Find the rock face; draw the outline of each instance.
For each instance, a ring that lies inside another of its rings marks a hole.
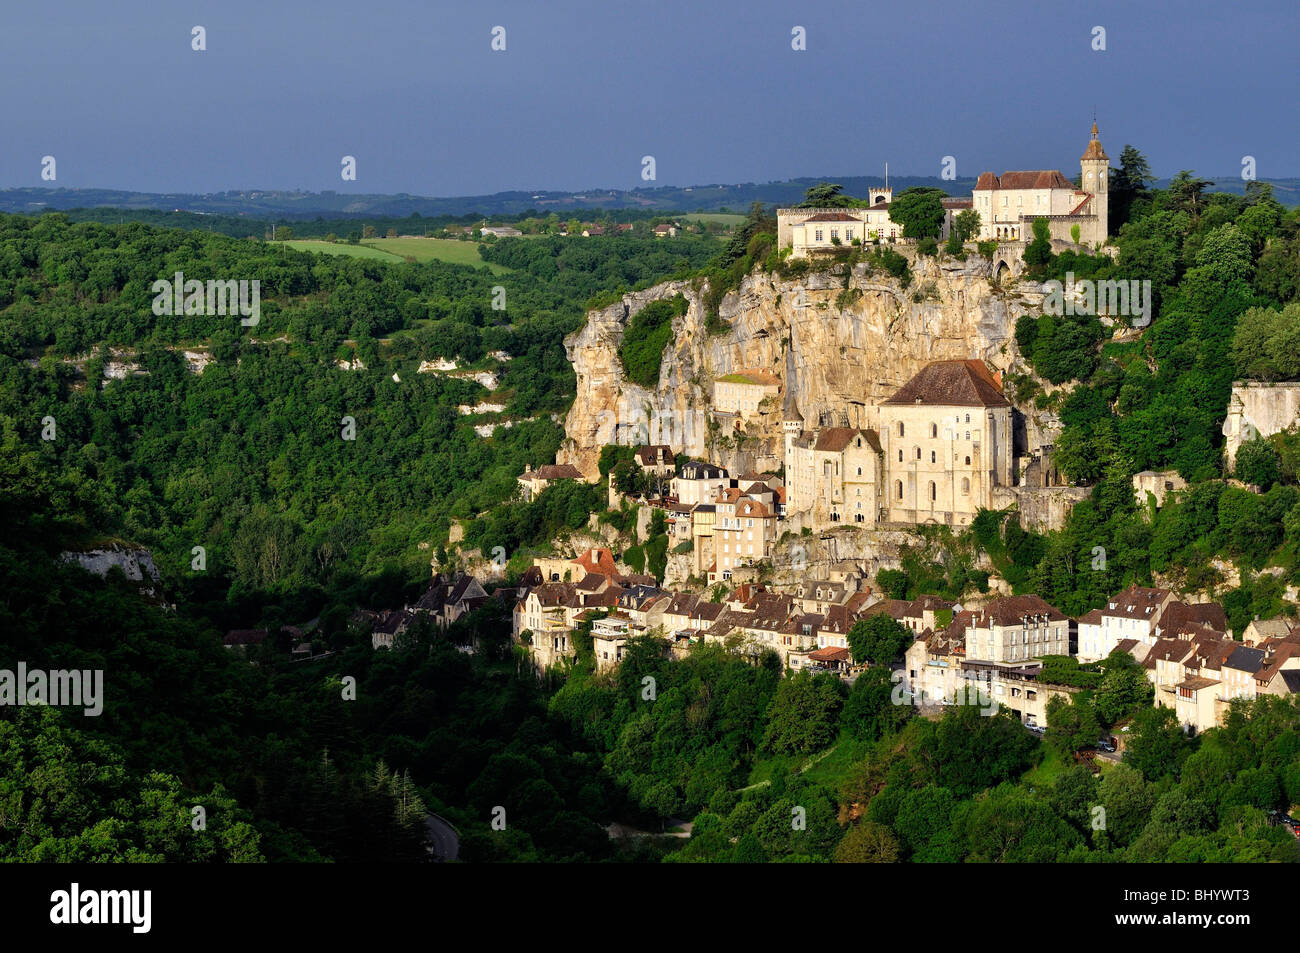
[[[1273,384],[1250,381],[1236,381],[1233,385],[1222,432],[1225,436],[1224,452],[1230,464],[1235,464],[1236,454],[1242,443],[1260,436],[1271,436],[1300,423],[1300,384],[1292,383]]]
[[[162,579],[150,551],[142,548],[134,548],[122,545],[113,545],[105,548],[82,551],[63,551],[59,557],[65,562],[77,564],[87,571],[104,578],[113,567],[119,568],[127,579],[140,584],[139,591],[148,597],[159,597],[158,587]]]
[[[718,312],[727,330],[709,333],[700,288],[678,280],[624,296],[620,302],[589,313],[586,325],[565,339],[566,352],[577,374],[577,396],[565,422],[566,438],[556,462],[573,464],[590,478],[596,477],[599,449],[606,444],[666,443],[694,457],[708,458],[734,470],[779,468],[782,457],[781,419],[796,408],[808,425],[874,426],[873,408],[932,360],[982,358],[996,371],[1009,371],[1021,362],[1014,340],[1015,321],[1024,313],[1040,313],[1045,289],[1004,276],[1002,288],[991,281],[992,263],[973,254],[964,261],[917,258],[909,246],[899,246],[913,270],[908,288],[884,272],[859,263],[849,275],[844,264],[789,280],[756,271],[724,297]],[[672,337],[664,352],[657,386],[650,390],[627,381],[617,352],[629,319],[650,302],[679,294],[689,302],[685,315],[674,319]],[[744,369],[769,371],[782,379],[781,397],[765,413],[741,420],[712,411],[712,386],[715,378]],[[1059,423],[1026,407],[1025,430],[1030,448],[1053,441]]]

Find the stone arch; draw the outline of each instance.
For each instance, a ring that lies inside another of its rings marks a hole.
[[[1006,277],[1010,275],[1012,269],[1005,257],[997,260],[994,266],[994,271],[993,275],[995,282],[1000,283]]]

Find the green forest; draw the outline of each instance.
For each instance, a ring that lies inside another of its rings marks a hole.
[[[426,810],[457,825],[463,860],[748,861],[1298,860],[1297,843],[1267,813],[1300,800],[1300,710],[1294,700],[1265,699],[1234,709],[1225,726],[1191,739],[1139,694],[1120,663],[1071,674],[1083,694],[1042,741],[1009,717],[956,705],[934,721],[893,703],[887,668],[871,668],[849,688],[832,676],[783,676],[773,656],[753,663],[714,645],[673,661],[656,641],[636,641],[613,674],[597,676],[588,632],[578,631],[579,664],[539,682],[511,642],[502,604],[491,603],[441,634],[419,622],[387,653],[347,621],[352,608],[402,605],[418,596],[453,520],[466,520],[466,545],[522,551],[603,509],[603,486],[556,485],[528,504],[508,503],[524,465],[553,461],[576,385],[562,345],[588,307],[671,277],[708,282],[707,309],[754,267],[795,273],[775,248],[772,220],[758,208],[728,243],[701,233],[668,241],[630,237],[504,239],[482,246],[483,260],[513,271],[328,257],[207,231],[0,215],[0,664],[105,670],[105,713],[96,719],[65,708],[5,708],[0,717],[0,859],[18,860],[332,861],[420,860]],[[1115,184],[1118,257],[1040,254],[1032,278],[1151,278],[1157,303],[1152,325],[1117,342],[1095,320],[1029,316],[1016,329],[1016,345],[1039,378],[1066,386],[1049,396],[1026,374],[1015,395],[1062,416],[1057,465],[1091,490],[1059,533],[1028,534],[1007,514],[984,514],[961,539],[935,534],[880,585],[896,597],[987,589],[971,558],[978,545],[1010,583],[1077,615],[1129,583],[1170,577],[1193,589],[1221,580],[1215,559],[1234,559],[1244,577],[1222,600],[1234,628],[1281,610],[1284,584],[1300,581],[1300,437],[1290,433],[1250,443],[1225,473],[1220,432],[1232,380],[1300,378],[1300,220],[1259,187],[1227,196],[1189,173],[1157,191],[1138,152],[1126,148]],[[262,322],[250,329],[231,316],[154,316],[151,283],[180,271],[189,279],[258,278]],[[161,598],[146,599],[117,571],[100,580],[57,560],[58,552],[119,541],[150,547],[162,573]],[[221,646],[226,628],[298,623],[316,615],[323,658],[291,662],[275,638],[243,657]],[[630,374],[656,377],[677,300],[645,312],[622,357]],[[1092,726],[1130,724],[1126,761],[1095,774],[1077,742]],[[1167,467],[1192,482],[1179,501],[1156,508],[1133,499],[1132,474]],[[481,438],[458,405],[500,401],[513,425]],[[499,388],[417,368],[436,357],[499,374]],[[906,278],[902,255],[845,248],[844,256]],[[667,541],[659,525],[638,558],[658,570]],[[604,828],[614,821],[648,835],[611,840]],[[195,374],[184,351],[200,351],[210,363]],[[205,548],[206,569],[193,569],[193,547]],[[690,822],[693,837],[657,836]],[[505,830],[487,823],[500,806]]]

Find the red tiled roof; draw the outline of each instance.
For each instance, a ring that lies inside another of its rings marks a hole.
[[[609,577],[618,576],[618,571],[610,550],[602,548],[593,548],[572,561],[588,572]]]
[[[855,222],[860,221],[855,216],[842,212],[822,212],[804,220],[808,222]]]
[[[1030,170],[1026,171],[1006,171],[999,177],[989,172],[981,173],[975,187],[975,191],[996,190],[1048,189],[1074,189],[1073,183],[1056,170]]]

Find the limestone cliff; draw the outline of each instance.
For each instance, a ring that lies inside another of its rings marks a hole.
[[[590,312],[585,326],[565,339],[567,354],[577,374],[577,396],[565,422],[567,438],[556,459],[595,477],[600,447],[607,444],[669,443],[677,451],[713,460],[734,469],[778,468],[782,454],[781,418],[796,408],[808,424],[875,426],[873,406],[889,396],[928,362],[939,359],[982,358],[996,371],[1027,372],[1013,340],[1016,318],[1042,307],[1043,287],[1004,276],[1001,288],[991,280],[992,262],[972,254],[967,260],[917,258],[910,247],[901,246],[913,270],[908,287],[882,271],[860,263],[847,275],[843,264],[790,280],[757,271],[721,302],[722,333],[709,333],[700,288],[679,280],[627,295],[611,306]],[[627,382],[617,352],[628,320],[649,302],[681,293],[688,300],[686,314],[674,320],[672,337],[664,352],[657,386],[652,390]],[[715,378],[743,369],[767,370],[782,379],[782,393],[761,416],[739,420],[712,412],[712,386]],[[1020,452],[1054,441],[1055,419],[1038,414],[1024,406],[1026,434]]]

